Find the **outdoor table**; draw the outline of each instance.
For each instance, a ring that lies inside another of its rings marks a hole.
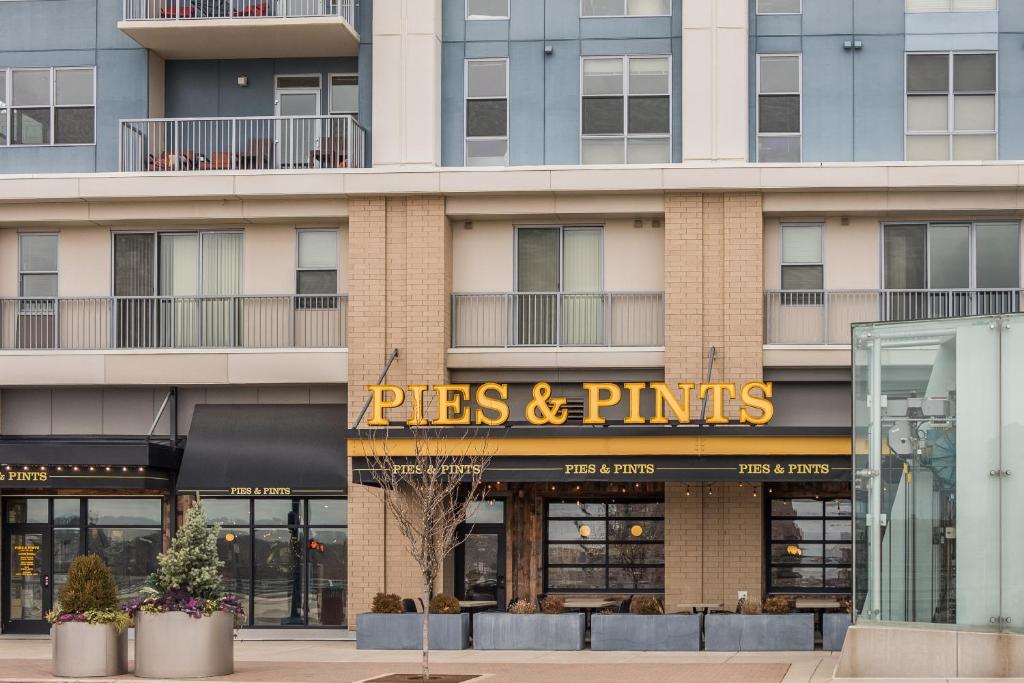
[[[724,603],[681,603],[676,606],[684,610],[688,610],[693,613],[707,614],[712,610],[724,610]]]
[[[815,637],[822,628],[822,614],[825,610],[834,609],[838,609],[840,605],[838,600],[830,598],[797,598],[794,604],[796,609],[801,610],[811,610],[814,616]]]
[[[565,609],[582,611],[585,615],[585,620],[586,628],[589,628],[592,612],[603,608],[617,606],[620,601],[604,598],[567,598],[565,601]]]
[[[492,600],[460,600],[459,603],[461,608],[465,610],[470,611],[489,608],[497,606],[497,602]]]

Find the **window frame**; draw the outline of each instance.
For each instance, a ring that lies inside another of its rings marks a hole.
[[[802,53],[757,53],[755,62],[756,92],[755,139],[755,147],[757,163],[802,163],[804,149],[802,141],[803,129],[803,80]],[[798,117],[799,129],[797,133],[788,132],[784,133],[762,133],[760,129],[761,107],[761,99],[762,95],[773,96],[781,95],[790,96],[795,95],[799,98]],[[795,94],[791,92],[761,93],[761,60],[766,57],[772,58],[781,57],[793,57],[797,58],[798,80],[798,90]],[[760,141],[761,137],[798,138],[800,147],[799,159],[794,162],[765,162],[760,159]]]
[[[356,72],[334,72],[327,75],[328,115],[333,116],[349,115],[358,120],[359,113],[358,108],[359,104],[358,100],[360,83],[359,82],[359,74]],[[357,95],[356,110],[352,111],[342,111],[335,108],[333,96],[332,79],[335,77],[348,77],[356,79]]]
[[[881,223],[880,256],[880,289],[884,291],[901,292],[913,292],[917,291],[928,292],[964,291],[1001,291],[1005,289],[1024,289],[1024,260],[1021,256],[1021,249],[1024,249],[1024,226],[1020,219],[1005,219],[996,217],[988,220],[902,221],[885,221]],[[1016,225],[1018,234],[1018,281],[1017,285],[1006,288],[977,288],[977,239],[978,225],[1000,224]],[[921,226],[924,230],[924,267],[925,285],[924,290],[892,288],[886,287],[887,272],[886,267],[885,232],[889,226]],[[958,226],[965,224],[968,228],[968,262],[969,286],[965,288],[932,288],[931,283],[932,278],[931,255],[931,226]]]
[[[6,128],[3,132],[6,136],[0,143],[0,148],[23,147],[73,147],[96,146],[98,129],[97,112],[98,107],[97,70],[95,66],[21,66],[0,67],[0,71],[5,72],[5,82],[6,92],[0,94],[0,99],[6,104],[0,107],[0,114],[6,113]],[[14,71],[46,71],[49,75],[49,104],[45,106],[35,106],[17,107],[12,103],[13,89],[13,75]],[[91,108],[93,113],[92,142],[55,143],[56,123],[56,109],[80,109]],[[56,105],[56,75],[57,71],[89,71],[92,75],[92,105]],[[49,143],[12,143],[12,135],[14,127],[14,112],[20,109],[29,110],[33,109],[49,111]]]
[[[796,12],[765,12],[761,11],[761,0],[755,0],[755,16],[793,16],[802,15],[802,0],[797,0],[799,7]]]
[[[606,233],[605,226],[600,224],[523,224],[514,226],[513,261],[513,293],[554,294],[564,294],[565,269],[564,254],[565,232],[575,230],[600,230],[601,234],[599,257],[599,269],[600,291],[594,294],[606,292],[605,275],[605,245]],[[519,280],[519,233],[520,229],[546,229],[559,231],[558,250],[558,289],[553,292],[521,292]]]
[[[506,57],[496,57],[494,58],[464,58],[463,89],[463,150],[464,154],[463,165],[469,168],[469,142],[474,141],[505,141],[505,155],[504,166],[510,166],[510,59]],[[505,120],[505,136],[469,136],[468,132],[469,122],[469,101],[474,100],[496,100],[503,99],[490,96],[469,96],[469,72],[471,63],[503,63],[505,72],[505,94],[504,98],[506,111]]]
[[[295,242],[295,286],[296,308],[304,310],[322,310],[338,308],[338,300],[341,295],[340,284],[341,256],[335,251],[335,265],[333,269],[335,274],[335,290],[333,294],[303,294],[299,292],[299,273],[308,271],[319,272],[331,270],[327,268],[321,268],[303,267],[300,260],[302,235],[308,233],[317,233],[330,232],[335,234],[337,246],[340,250],[341,240],[341,231],[337,228],[312,228],[297,228]]]
[[[662,546],[663,554],[666,543],[664,528],[666,518],[664,498],[595,498],[581,497],[575,502],[585,504],[601,504],[605,506],[604,516],[598,517],[574,517],[552,516],[549,509],[552,504],[572,504],[568,500],[560,498],[543,498],[543,530],[541,546],[542,554],[542,585],[544,593],[573,594],[613,593],[657,594],[664,593],[664,575],[666,564],[664,557],[660,563],[628,565],[610,562],[610,545],[631,544],[655,546]],[[604,522],[607,526],[610,521],[617,520],[662,522],[662,540],[625,541],[609,539],[606,531],[604,541],[552,541],[549,536],[549,522],[554,521],[579,521],[583,519]],[[550,587],[549,570],[553,568],[576,568],[581,567],[602,568],[604,572],[604,588],[554,588]],[[610,587],[610,569],[632,567],[662,569],[662,586],[652,588],[622,589]],[[603,563],[586,564],[552,564],[549,560],[549,545],[575,544],[603,546],[605,550]],[[661,517],[636,515],[627,517],[611,517],[608,512],[608,506],[614,504],[649,504],[654,503],[663,505]]]
[[[628,7],[630,0],[621,0],[622,6],[622,14],[585,14],[583,7],[585,0],[579,0],[579,18],[584,19],[619,18],[637,18],[668,17],[672,17],[672,4],[670,0],[668,3],[668,12],[660,14],[628,14]]]
[[[471,16],[469,12],[469,5],[471,0],[464,0],[464,21],[506,21],[510,20],[511,0],[505,0],[505,14],[502,16]]]
[[[946,136],[948,157],[945,161],[954,161],[954,143],[956,136],[990,136],[994,138],[995,157],[992,161],[999,160],[999,123],[999,50],[930,50],[926,51],[904,51],[904,161],[908,161],[909,137],[929,137]],[[994,117],[992,130],[974,130],[956,131],[955,126],[955,59],[957,55],[992,55],[994,62],[994,79],[995,87],[994,91],[963,93],[967,95],[991,95],[993,99]],[[911,56],[926,56],[928,55],[944,55],[948,57],[947,63],[948,73],[947,89],[944,95],[947,99],[947,127],[945,131],[911,131],[909,127],[909,101],[912,96],[939,96],[939,91],[918,92],[911,94],[909,90],[909,61]],[[920,163],[936,163],[921,160]]]
[[[580,57],[579,72],[580,93],[578,110],[579,116],[579,152],[578,163],[583,166],[584,141],[588,139],[614,140],[621,137],[623,149],[623,161],[619,165],[628,166],[629,141],[633,139],[648,140],[666,140],[668,147],[668,163],[672,162],[673,151],[672,146],[676,130],[673,112],[674,101],[673,92],[674,76],[672,54],[657,54],[643,53],[639,54],[605,55],[588,55]],[[623,126],[621,135],[591,134],[584,134],[584,103],[587,98],[598,98],[613,97],[606,95],[583,95],[584,63],[588,60],[602,60],[604,59],[620,59],[622,63],[622,76]],[[630,76],[629,63],[631,59],[664,59],[668,65],[667,80],[667,92],[663,94],[643,93],[636,97],[668,97],[668,133],[645,133],[633,134],[629,133],[630,97]]]
[[[966,9],[954,9],[953,5],[956,0],[945,0],[948,6],[948,9],[936,10],[911,9],[907,6],[911,0],[905,0],[904,5],[904,13],[909,14],[950,13],[961,13],[966,12],[970,13],[989,12],[999,11],[999,0],[994,0],[995,6],[991,9],[978,10]]]
[[[782,299],[783,305],[822,305],[825,292],[825,239],[826,233],[825,224],[821,222],[788,222],[779,224],[779,242],[778,252],[779,256],[780,290],[783,294]],[[784,233],[787,228],[816,228],[819,236],[819,258],[817,262],[811,263],[788,262],[785,260]],[[821,289],[785,289],[782,274],[787,266],[816,266],[821,269],[822,285]]]
[[[771,495],[765,497],[764,559],[766,595],[816,594],[831,595],[844,595],[852,592],[855,580],[854,573],[853,549],[856,542],[853,526],[854,522],[854,514],[853,507],[855,502],[851,496],[835,495],[823,495],[817,496],[791,494]],[[772,524],[774,520],[784,521],[797,520],[822,521],[822,540],[799,541],[773,540],[772,535]],[[793,544],[821,545],[822,551],[821,565],[808,565],[777,563],[773,562],[772,545],[784,543]],[[773,567],[820,567],[822,572],[822,586],[818,588],[795,586],[776,586],[773,581],[772,574]],[[821,516],[811,515],[776,516],[772,514],[772,503],[776,500],[819,500],[823,506]],[[827,540],[827,524],[829,520],[836,521],[848,520],[850,524],[851,535],[849,540]],[[826,549],[829,544],[840,544],[848,546],[850,550],[850,564],[828,564]],[[850,569],[850,582],[848,586],[840,587],[831,587],[825,585],[828,568]],[[850,502],[850,516],[827,516],[827,503],[836,500],[845,500]]]
[[[196,235],[198,243],[197,267],[199,272],[197,284],[199,294],[182,298],[201,298],[205,296],[201,287],[204,248],[203,239],[203,234],[242,234],[243,253],[240,268],[240,274],[244,285],[245,251],[245,228],[240,228],[171,230],[119,229],[110,231],[109,249],[110,259],[110,296],[116,298],[123,297],[114,293],[116,274],[115,234],[138,235],[153,235],[153,254],[154,274],[151,298],[156,299],[165,298],[169,295],[159,295],[160,274],[160,237],[166,235]],[[241,293],[237,295],[224,295],[241,297],[245,294]]]
[[[26,231],[17,233],[18,269],[18,298],[23,299],[28,298],[29,300],[50,298],[54,300],[59,299],[60,285],[60,233],[56,231]],[[55,257],[57,269],[52,271],[34,270],[26,270],[23,262],[22,247],[23,236],[51,236],[56,238],[56,250]],[[24,274],[51,275],[56,276],[56,291],[53,297],[27,297],[24,293]],[[52,314],[53,304],[30,303],[23,300],[20,313],[29,313]]]

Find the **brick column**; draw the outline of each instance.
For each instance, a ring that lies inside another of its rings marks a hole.
[[[447,380],[446,359],[450,321],[450,234],[443,196],[351,198],[349,205],[349,423],[353,424],[367,398],[366,386],[376,382],[393,348],[400,354],[387,375],[386,382],[403,385],[413,383],[436,384]],[[374,594],[384,591],[397,593],[403,597],[418,597],[422,592],[420,573],[392,516],[386,515],[383,494],[376,488],[350,484],[349,507],[348,600],[349,628],[355,628],[355,615],[368,610]],[[397,410],[392,417],[402,419]]]

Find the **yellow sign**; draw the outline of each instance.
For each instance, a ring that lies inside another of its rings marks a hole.
[[[6,481],[11,482],[46,482],[49,474],[45,471],[0,471],[0,482]]]
[[[607,422],[601,410],[618,406],[626,398],[628,410],[623,422],[628,425],[687,423],[691,421],[690,406],[693,399],[709,402],[708,424],[725,424],[730,421],[725,412],[727,401],[740,401],[739,422],[754,425],[765,425],[773,418],[772,382],[728,383],[680,383],[674,388],[665,383],[628,382],[621,385],[604,382],[582,383],[586,395],[584,425],[601,425]],[[410,404],[410,416],[404,423],[410,426],[456,426],[461,425],[496,426],[505,424],[509,420],[508,384],[489,382],[478,385],[473,393],[469,384],[411,385],[404,388],[396,385],[368,385],[372,400],[369,425],[376,427],[391,426],[386,411],[401,407],[408,400]],[[564,425],[568,419],[567,398],[554,396],[549,382],[539,382],[533,386],[532,397],[526,404],[523,417],[532,425]],[[644,415],[641,410],[641,399],[645,392],[653,397],[653,415]],[[435,416],[424,415],[429,391],[438,411]],[[476,408],[468,405],[472,394]]]
[[[38,576],[39,574],[36,562],[40,551],[40,546],[36,545],[14,545],[14,551],[17,563],[15,576],[22,577],[29,577]]]
[[[282,496],[291,495],[291,488],[285,487],[235,487],[230,489],[230,495],[245,496]]]
[[[772,465],[763,463],[741,463],[738,469],[739,475],[767,475],[771,474],[782,475],[804,475],[811,474],[826,475],[830,473],[830,465],[826,463],[793,463]]]

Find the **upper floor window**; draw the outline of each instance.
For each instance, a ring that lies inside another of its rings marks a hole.
[[[906,0],[906,13],[924,12],[990,11],[998,9],[998,0]]]
[[[296,293],[300,295],[332,295],[338,294],[338,230],[307,229],[298,231],[297,240]],[[311,298],[302,297],[299,303],[305,307],[318,303],[315,296]]]
[[[937,160],[988,160],[997,158],[996,125],[997,116],[996,53],[913,53],[906,56],[906,159],[910,161]]]
[[[353,74],[335,74],[330,76],[329,109],[331,115],[350,115],[357,118],[359,107],[358,75]]]
[[[781,284],[783,290],[823,290],[822,228],[820,224],[792,224],[780,226]]]
[[[581,163],[586,164],[651,163],[668,163],[671,159],[671,134],[670,59],[666,56],[619,56],[613,57],[588,57],[582,59],[582,115]]]
[[[994,289],[1017,289],[1020,285],[1020,258],[1021,248],[1018,222],[966,222],[962,223],[920,223],[888,224],[883,227],[884,257],[884,285],[886,289],[907,290]]]
[[[757,157],[759,162],[801,162],[801,55],[758,55],[757,87],[758,91],[757,134],[758,150]]]
[[[580,15],[584,17],[605,16],[671,16],[671,0],[581,0],[580,9]]]
[[[801,4],[801,0],[756,0],[756,13],[765,15],[770,14],[800,14],[802,10]]]
[[[55,298],[58,293],[58,235],[50,233],[20,233],[19,238],[19,296],[29,298]]]
[[[465,0],[466,6],[466,20],[482,20],[505,19],[509,19],[509,0]]]
[[[91,67],[57,68],[48,67],[0,69],[0,145],[60,145],[93,144],[95,140],[95,69]]]
[[[500,166],[508,164],[508,59],[482,59],[478,60],[467,60],[465,78],[466,89],[465,128],[465,157],[467,166]]]

